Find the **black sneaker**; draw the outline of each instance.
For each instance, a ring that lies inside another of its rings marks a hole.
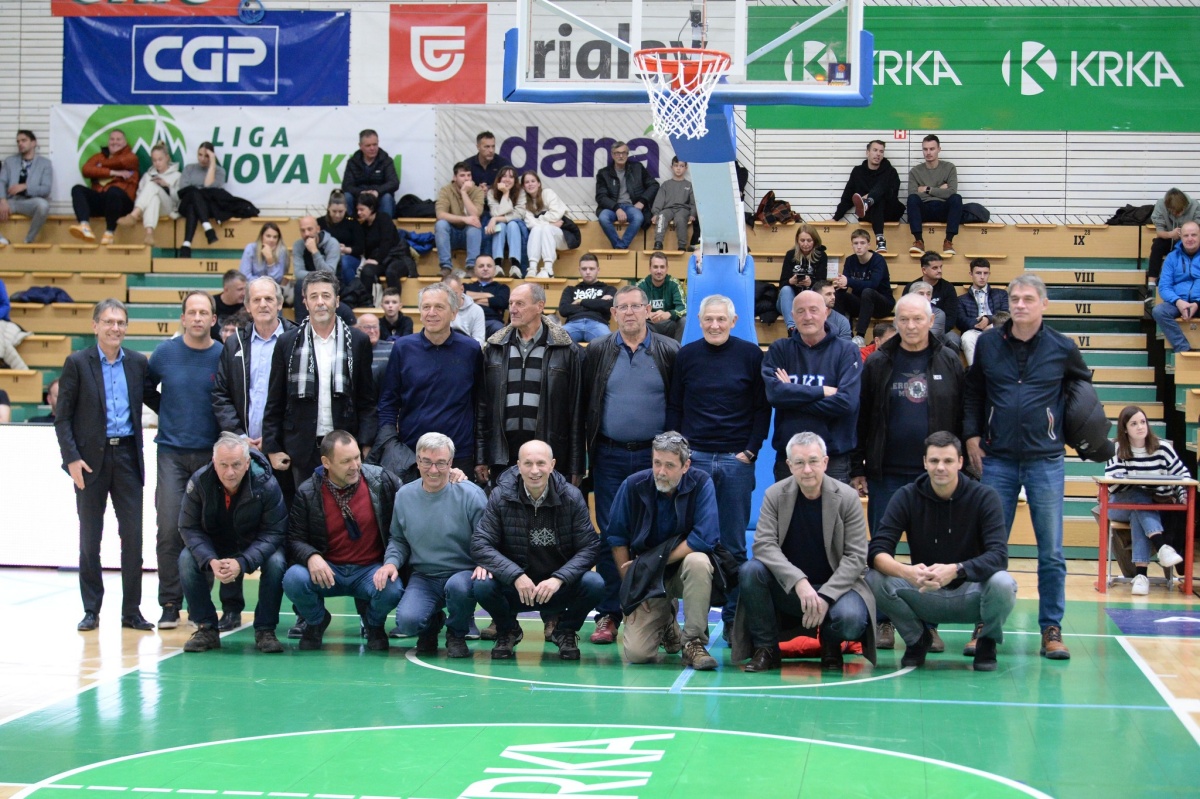
[[[917,642],[906,645],[905,652],[901,660],[901,666],[905,668],[912,667],[920,667],[924,665],[928,653],[933,643],[933,638],[931,630],[927,628],[922,631],[921,636]]]
[[[191,246],[181,246],[178,250],[177,257],[181,259],[190,259],[192,256]]]
[[[195,631],[183,647],[183,651],[189,653],[198,653],[221,648],[220,636],[216,628],[210,625],[199,625]]]
[[[180,616],[179,607],[169,604],[162,608],[162,613],[157,625],[159,629],[173,629],[178,627],[180,620]]]
[[[228,632],[239,628],[242,624],[240,612],[223,612],[218,622],[217,627],[218,631],[223,632]]]
[[[576,661],[580,659],[580,651],[578,645],[578,634],[574,632],[564,631],[556,631],[553,636],[553,641],[559,649],[559,656],[561,660],[572,661]]]
[[[664,246],[662,241],[655,241],[653,247],[654,251],[663,251]]]
[[[387,651],[390,647],[390,642],[383,626],[366,626],[367,649],[371,651]]]
[[[510,659],[514,657],[514,648],[523,638],[523,631],[519,628],[514,631],[508,631],[498,632],[495,641],[491,656],[492,659]]]
[[[267,654],[281,653],[285,651],[284,646],[277,638],[274,630],[263,629],[261,630],[255,630],[255,648],[262,653]]]
[[[214,229],[206,229],[205,234],[206,240],[208,244],[216,244],[218,241],[218,235]]]
[[[333,617],[326,611],[324,620],[320,624],[315,626],[305,624],[305,628],[300,638],[299,650],[304,651],[313,651],[322,649],[324,633],[330,625]]]
[[[820,644],[820,662],[822,670],[833,671],[841,671],[843,667],[843,657],[841,643],[821,639]]]
[[[298,618],[297,623],[288,629],[287,638],[292,639],[301,639],[305,630],[307,627],[307,622],[302,618]]]
[[[879,253],[887,253],[887,246],[885,237],[882,235],[877,235],[876,238],[877,247],[876,250]]]
[[[416,650],[417,654],[436,654],[438,650],[438,637],[444,625],[446,616],[444,612],[439,610],[429,619],[426,629],[418,635]]]
[[[988,636],[982,636],[976,639],[976,644],[973,663],[973,667],[975,671],[995,671],[997,668],[996,641]]]
[[[468,658],[471,654],[466,642],[466,638],[453,635],[448,630],[445,641],[448,658]]]

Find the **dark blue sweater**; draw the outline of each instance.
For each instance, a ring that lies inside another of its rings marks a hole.
[[[770,347],[763,360],[762,373],[768,401],[776,410],[774,433],[772,443],[778,455],[782,455],[790,437],[798,432],[811,431],[823,437],[830,455],[847,454],[854,448],[862,371],[862,359],[858,349],[851,342],[835,337],[826,323],[825,338],[810,348],[798,335],[777,340]],[[776,368],[784,368],[791,382],[781,382],[775,375]],[[827,397],[823,391],[826,386],[837,387],[837,392]]]
[[[151,385],[161,384],[161,398],[159,410],[159,428],[155,439],[158,445],[167,449],[197,451],[210,450],[220,433],[213,405],[212,392],[223,349],[220,343],[211,341],[211,346],[203,350],[195,350],[185,344],[181,336],[163,342],[156,347],[150,360],[147,376]]]
[[[872,253],[871,258],[864,264],[860,262],[857,256],[852,255],[846,259],[843,273],[847,280],[847,284],[855,295],[861,296],[864,290],[869,288],[887,296],[891,296],[890,274],[886,260],[877,253]]]
[[[770,407],[767,403],[761,371],[763,353],[755,344],[732,335],[723,345],[715,346],[702,339],[681,347],[672,371],[665,428],[683,433],[694,449],[709,452],[758,452],[768,432],[770,421]]]

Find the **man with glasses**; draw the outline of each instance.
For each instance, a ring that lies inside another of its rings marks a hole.
[[[648,327],[649,307],[645,293],[634,285],[617,290],[613,304],[619,330],[590,343],[585,354],[583,387],[590,398],[586,415],[586,432],[589,451],[597,520],[602,536],[606,534],[613,501],[623,481],[631,475],[650,468],[652,439],[666,428],[666,400],[679,343],[673,339],[654,332]],[[622,615],[618,594],[621,578],[607,546],[596,565],[605,582],[607,594],[597,607],[596,628],[590,639],[595,644],[613,644]]]
[[[37,138],[31,130],[18,130],[16,138],[17,154],[5,159],[0,169],[0,222],[7,222],[13,212],[30,217],[31,222],[24,240],[26,244],[35,242],[49,214],[49,199],[52,182],[52,166],[50,160],[37,154]],[[10,242],[0,234],[0,247],[6,247]]]
[[[615,249],[628,249],[634,238],[642,229],[648,208],[652,207],[659,183],[640,162],[629,162],[630,149],[626,142],[618,141],[611,147],[612,163],[596,173],[596,199],[599,224]],[[624,235],[617,234],[616,224],[626,224]]]
[[[121,541],[122,627],[145,631],[155,629],[141,614],[144,468],[141,423],[143,400],[157,410],[157,391],[147,382],[148,359],[137,351],[122,347],[128,324],[127,308],[115,298],[98,302],[93,311],[93,328],[98,345],[73,352],[65,361],[59,383],[59,396],[55,426],[64,469],[73,480],[80,525],[80,555],[79,580],[85,614],[76,629],[85,632],[97,629],[104,592],[100,555],[105,511],[111,495]]]

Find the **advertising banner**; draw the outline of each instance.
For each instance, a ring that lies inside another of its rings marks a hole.
[[[65,17],[160,16],[238,16],[240,0],[131,0],[55,0],[51,0],[51,12],[53,16]]]
[[[347,12],[273,12],[268,20],[248,26],[234,17],[140,19],[135,17],[71,18],[64,20],[63,102],[68,103],[166,103],[183,101],[201,105],[225,105],[231,102],[249,105],[325,106],[348,104],[349,49],[350,17]]]
[[[324,207],[331,189],[339,187],[347,158],[357,149],[357,132],[368,127],[380,131],[381,145],[395,160],[401,183],[399,193],[433,197],[437,184],[434,178],[434,112],[431,106],[401,106],[300,107],[283,110],[251,107],[120,106],[62,105],[52,108],[50,133],[53,141],[54,198],[69,198],[71,186],[82,181],[80,169],[85,160],[105,145],[112,129],[120,128],[144,165],[149,165],[149,151],[156,141],[166,142],[174,160],[182,164],[194,162],[199,143],[210,141],[227,175],[227,190],[263,208],[307,213]]]
[[[520,173],[526,170],[537,171],[543,182],[561,197],[573,213],[595,215],[595,174],[610,162],[610,150],[614,141],[627,141],[631,152],[631,159],[643,163],[653,177],[661,181],[670,178],[671,147],[650,135],[650,109],[637,106],[605,105],[602,116],[581,112],[581,107],[532,105],[491,106],[438,109],[438,143],[437,174],[439,186],[449,182],[453,164],[476,153],[475,138],[480,131],[492,131],[496,137],[497,153],[509,160]]]
[[[1200,83],[1200,17],[1195,8],[1031,7],[866,7],[863,26],[875,36],[873,104],[868,108],[748,107],[747,122],[749,128],[955,130],[1196,131],[1194,116],[1184,112]],[[773,65],[749,65],[749,78],[785,80],[785,74],[771,75],[768,70],[790,68],[798,81],[805,75],[824,80],[826,64],[845,56],[845,30],[827,20],[793,41],[794,49]],[[755,8],[750,13],[748,47],[753,50],[787,31],[793,20],[784,8]]]
[[[394,103],[446,103],[473,104],[486,102],[487,57],[488,51],[487,4],[402,4],[391,6],[389,26],[389,82],[388,101]]]

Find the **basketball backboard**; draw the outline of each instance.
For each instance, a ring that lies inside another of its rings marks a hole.
[[[862,30],[862,0],[585,0],[517,0],[517,24],[506,34],[504,96],[507,101],[549,103],[646,103],[646,91],[638,80],[631,54],[639,49],[657,47],[697,47],[727,52],[732,58],[732,69],[713,93],[712,103],[730,105],[784,105],[864,106],[870,104],[873,43],[870,34]]]

